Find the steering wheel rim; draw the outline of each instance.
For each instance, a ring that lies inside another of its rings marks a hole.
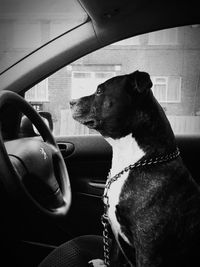
[[[34,140],[34,144],[30,138],[31,145],[37,145],[34,147],[35,159],[40,157],[38,163],[44,164],[45,171],[43,173],[48,173],[49,178],[45,180],[42,176],[38,178],[44,179],[44,185],[49,187],[53,193],[51,197],[56,204],[46,206],[37,199],[35,199],[26,186],[21,176],[24,170],[20,171],[13,165],[2,137],[1,126],[0,129],[0,166],[2,166],[0,172],[1,178],[0,178],[9,191],[16,190],[13,186],[14,179],[18,183],[19,187],[34,204],[44,213],[54,217],[58,217],[66,215],[71,205],[71,190],[69,177],[65,163],[61,153],[51,132],[41,117],[27,101],[16,93],[9,91],[2,91],[0,94],[0,112],[7,105],[13,105],[29,119],[37,129],[44,141]],[[23,166],[24,164],[28,170],[27,163],[18,156],[15,156],[15,160],[23,161]],[[31,162],[29,158],[27,162]],[[2,177],[7,179],[1,179]],[[55,169],[57,170],[55,174]],[[29,166],[31,168],[30,163]]]

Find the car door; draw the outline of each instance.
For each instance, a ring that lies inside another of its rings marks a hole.
[[[68,171],[71,183],[72,193],[72,204],[69,215],[66,220],[67,228],[73,236],[87,234],[102,234],[101,220],[101,216],[103,212],[103,206],[102,197],[107,176],[111,166],[111,159],[112,153],[110,145],[99,135],[90,135],[87,136],[60,137],[56,138],[57,143],[60,148],[64,158]]]
[[[193,157],[198,150],[198,143],[200,132],[200,110],[199,101],[200,97],[198,88],[199,82],[198,61],[200,48],[198,40],[200,35],[199,27],[185,26],[150,33],[130,38],[103,48],[71,63],[50,76],[26,92],[25,97],[38,111],[51,113],[53,124],[53,133],[62,152],[67,166],[71,182],[73,199],[71,210],[65,221],[63,228],[73,236],[83,234],[99,234],[102,230],[100,219],[103,209],[101,198],[106,178],[110,169],[112,153],[111,148],[99,134],[74,121],[71,115],[69,101],[95,92],[97,85],[114,76],[126,73],[130,73],[138,69],[146,71],[150,74],[153,85],[151,89],[154,95],[160,103],[168,118],[180,145],[184,161],[196,176],[197,157]],[[185,142],[192,145],[184,146]]]

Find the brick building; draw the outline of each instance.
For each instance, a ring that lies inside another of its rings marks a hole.
[[[75,123],[71,118],[68,102],[70,98],[74,98],[94,92],[97,84],[115,75],[129,73],[137,69],[149,72],[154,85],[152,89],[155,95],[163,107],[176,133],[200,133],[200,32],[200,28],[197,26],[186,26],[142,35],[138,37],[131,38],[106,47],[82,58],[71,65],[64,68],[48,78],[46,82],[48,89],[48,96],[45,102],[32,101],[33,104],[43,103],[41,108],[52,113],[55,127],[55,134],[71,134],[78,133],[80,134],[89,133],[89,130]]]
[[[133,72],[137,69],[149,72],[154,85],[152,89],[156,97],[163,107],[176,133],[200,133],[200,29],[199,25],[193,25],[145,34],[125,40],[101,49],[82,58],[70,65],[65,67],[27,92],[26,96],[27,100],[31,102],[37,110],[49,111],[52,115],[54,124],[54,132],[56,135],[89,133],[89,130],[77,124],[72,120],[69,108],[69,99],[94,92],[98,84],[115,75]],[[47,21],[45,20],[36,20],[29,23],[34,30],[31,36],[33,42],[27,42],[27,37],[23,40],[19,40],[18,35],[14,36],[12,42],[6,39],[6,29],[4,32],[4,37],[0,42],[0,68],[6,64],[6,60],[11,54],[20,57],[24,52],[28,53],[40,44],[34,42],[34,38],[39,36],[43,43],[51,39],[57,32],[62,33],[64,30],[64,22],[56,20]],[[11,23],[8,19],[6,26],[10,27]],[[29,22],[25,21],[20,24],[26,24]],[[2,28],[2,23],[0,20],[0,25]],[[16,29],[20,29],[15,25]]]

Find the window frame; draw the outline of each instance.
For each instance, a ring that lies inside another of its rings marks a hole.
[[[152,91],[154,95],[160,104],[161,103],[180,103],[181,101],[181,82],[182,80],[180,76],[179,79],[179,87],[177,88],[178,92],[178,98],[173,100],[171,99],[169,99],[168,94],[169,90],[170,90],[169,86],[169,82],[170,78],[169,76],[153,76],[151,77],[153,84]],[[165,95],[165,99],[160,100],[158,99],[157,98],[154,91],[155,89],[153,88],[157,85],[164,85],[166,86]],[[156,82],[156,79],[165,79],[165,80],[164,84],[163,82]]]

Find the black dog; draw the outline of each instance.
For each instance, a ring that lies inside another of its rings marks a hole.
[[[151,90],[152,84],[148,73],[136,71],[128,75],[117,76],[99,85],[95,94],[71,101],[72,114],[74,119],[87,126],[100,132],[113,148],[113,156],[111,174],[106,186],[105,198],[107,202],[105,214],[108,218],[120,252],[110,257],[110,265],[114,266],[167,267],[200,266],[200,190],[183,164],[176,146],[175,138],[169,123],[161,107],[155,99]],[[106,266],[99,260],[92,261],[94,266]]]

